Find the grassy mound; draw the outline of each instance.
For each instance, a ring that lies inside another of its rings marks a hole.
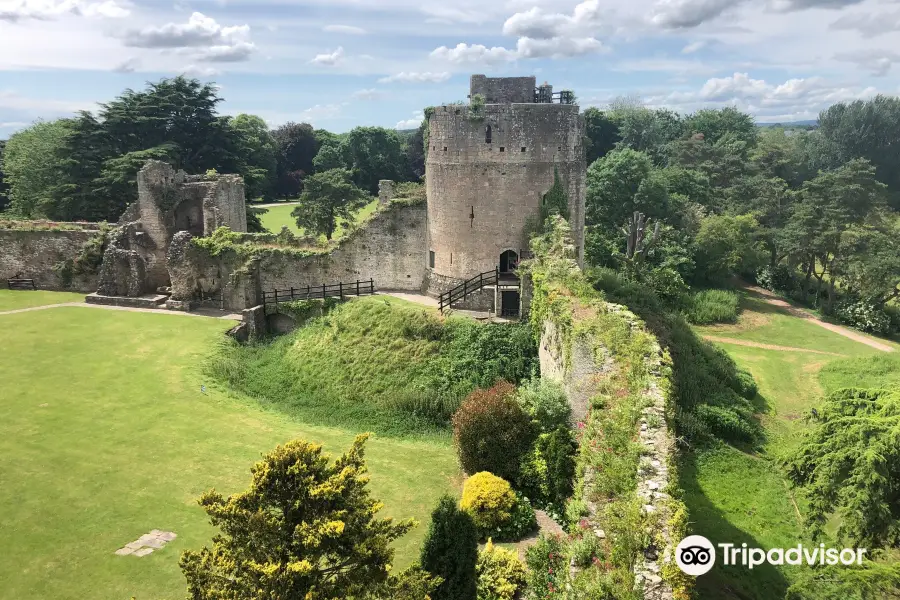
[[[207,364],[209,374],[238,390],[306,422],[319,423],[400,436],[445,432],[451,416],[465,395],[476,387],[488,387],[500,378],[516,383],[537,371],[537,350],[527,325],[481,324],[462,318],[442,319],[436,312],[383,296],[355,299],[333,309],[330,313],[281,338],[244,347],[227,340]]]

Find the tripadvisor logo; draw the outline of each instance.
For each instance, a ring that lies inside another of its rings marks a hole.
[[[844,565],[860,565],[867,550],[848,548],[839,549],[833,548],[826,548],[824,544],[807,548],[801,544],[791,548],[773,548],[767,551],[760,548],[750,548],[745,542],[739,547],[730,543],[719,543],[721,564],[727,566],[743,566],[751,569],[762,564],[779,565],[836,565],[840,563]],[[683,572],[689,575],[698,576],[709,572],[717,561],[716,549],[708,539],[702,536],[694,535],[685,538],[678,544],[675,555],[676,563]]]

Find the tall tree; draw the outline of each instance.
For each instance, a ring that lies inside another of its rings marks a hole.
[[[53,210],[50,190],[58,182],[60,175],[59,151],[64,145],[71,126],[71,120],[62,119],[54,121],[38,121],[27,128],[12,135],[5,145],[3,157],[4,178],[9,187],[8,194],[11,211],[24,217],[34,218],[38,217],[59,218],[67,215],[58,214]]]
[[[661,166],[665,163],[667,145],[682,136],[684,126],[680,115],[667,109],[650,109],[644,106],[639,99],[619,98],[610,103],[610,107],[606,114],[617,126],[620,139],[615,146],[621,149],[627,148],[646,153],[656,164]]]
[[[586,109],[583,114],[586,140],[585,149],[586,162],[588,166],[614,149],[616,145],[621,139],[616,121],[599,109],[591,107]]]
[[[426,154],[424,144],[424,135],[428,124],[427,120],[423,120],[419,127],[409,138],[404,148],[407,157],[408,167],[408,171],[411,175],[413,179],[421,179],[425,174],[425,164]]]
[[[3,156],[6,144],[6,140],[0,140],[0,212],[4,211],[9,204],[8,191],[8,185],[5,179],[3,171]]]
[[[302,189],[302,179],[313,172],[313,161],[319,149],[319,141],[312,126],[306,123],[300,123],[288,122],[274,130],[272,134],[276,142],[278,163],[276,192],[279,197],[296,197]]]
[[[744,113],[733,107],[725,107],[720,109],[703,109],[685,117],[684,122],[685,133],[689,134],[702,133],[707,141],[714,144],[728,134],[734,138],[743,141],[750,147],[756,142],[757,132],[757,127],[751,115]]]
[[[398,181],[406,181],[410,179],[403,153],[402,142],[396,131],[380,127],[356,127],[351,131],[342,145],[353,175],[353,181],[359,187],[373,194],[378,193],[378,180],[387,179]]]
[[[456,501],[448,495],[444,495],[432,513],[431,522],[422,547],[421,562],[423,568],[434,575],[441,577],[443,581],[431,597],[435,600],[469,600],[475,598],[477,585],[476,568],[478,557],[478,534],[471,516],[458,508]]]
[[[345,169],[333,169],[307,177],[304,190],[295,209],[291,213],[296,220],[299,227],[318,234],[324,234],[328,240],[332,239],[338,219],[350,220],[355,212],[370,200],[371,196],[353,184],[351,173]]]
[[[669,216],[668,197],[665,180],[655,168],[650,158],[647,154],[626,148],[608,154],[591,165],[587,174],[586,220],[588,225],[616,232],[624,225],[634,212],[641,212],[651,218],[664,218]]]
[[[259,198],[270,199],[273,193],[277,166],[276,143],[263,119],[255,115],[241,114],[228,121],[229,130],[232,140],[237,172],[244,177],[247,200],[254,200]]]
[[[382,505],[370,496],[363,447],[368,435],[359,435],[349,450],[332,464],[320,445],[298,440],[277,447],[252,468],[252,482],[248,490],[225,498],[214,490],[207,491],[200,499],[201,505],[221,532],[212,539],[212,547],[182,553],[180,564],[188,583],[189,597],[195,600],[254,600],[262,598],[303,598],[307,600],[334,600],[364,596],[386,582],[394,552],[390,544],[415,526],[412,520],[396,523],[390,518],[375,518]]]
[[[822,136],[836,147],[841,163],[857,158],[865,158],[875,166],[878,179],[887,184],[895,209],[900,209],[900,139],[900,97],[879,95],[870,100],[860,100],[850,103],[838,103],[823,111],[819,117],[819,130]]]

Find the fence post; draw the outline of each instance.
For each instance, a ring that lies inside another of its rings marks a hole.
[[[342,282],[339,282],[339,295],[341,300],[343,300],[343,287]]]
[[[369,283],[369,289],[371,294],[374,294],[374,279],[372,278],[370,278]]]
[[[308,284],[307,289],[306,296],[306,300],[309,300],[310,298],[310,287]]]
[[[360,296],[360,282],[358,279],[356,282],[356,295],[359,296]]]
[[[326,284],[323,283],[322,288],[322,296],[323,302],[326,297]]]
[[[292,301],[294,298],[294,290],[293,285],[290,289],[290,295]]]

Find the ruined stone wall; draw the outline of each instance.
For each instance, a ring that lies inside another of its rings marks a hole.
[[[583,234],[586,173],[583,146],[583,123],[577,106],[556,104],[491,104],[484,106],[484,120],[469,119],[467,107],[437,106],[429,119],[429,145],[426,164],[426,181],[429,213],[428,236],[429,249],[435,252],[434,273],[461,281],[496,267],[501,253],[511,249],[521,255],[528,247],[525,231],[530,220],[538,221],[542,197],[552,185],[556,168],[568,192],[570,213],[579,260],[583,257]],[[492,130],[487,142],[487,127]]]
[[[490,78],[483,75],[472,75],[470,79],[470,97],[480,93],[485,99],[486,103],[534,103],[536,80],[535,76],[521,77],[508,77]]]
[[[179,233],[173,241],[169,254],[169,272],[172,282],[173,300],[196,299],[200,293],[209,295],[223,293],[226,308],[233,310],[248,308],[261,302],[261,291],[298,289],[325,284],[351,283],[373,279],[378,290],[420,291],[425,275],[427,255],[424,243],[426,208],[423,204],[392,203],[376,212],[369,221],[358,230],[349,234],[334,250],[304,257],[292,247],[268,248],[252,253],[256,260],[241,259],[232,249],[214,258],[186,241],[191,238]]]
[[[97,289],[97,275],[74,277],[68,288],[59,273],[54,270],[54,266],[68,259],[74,260],[80,255],[83,245],[97,233],[92,230],[84,231],[66,230],[46,231],[0,230],[0,288],[6,288],[6,279],[18,276],[29,279],[34,279],[37,287],[41,289],[91,292]]]

